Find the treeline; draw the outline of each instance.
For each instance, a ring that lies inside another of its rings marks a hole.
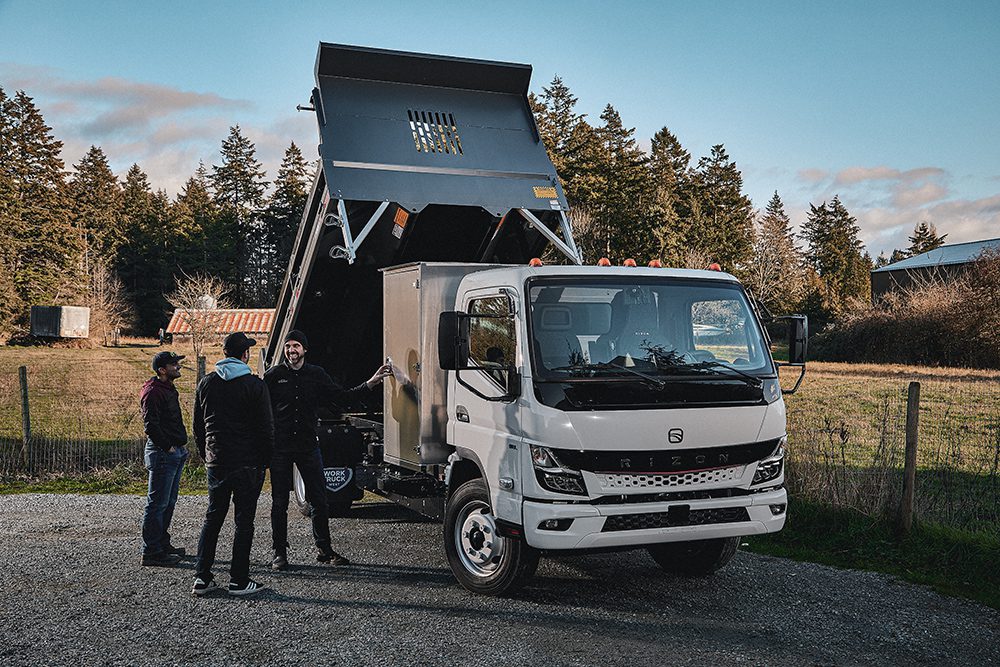
[[[8,95],[0,87],[0,340],[26,331],[30,304],[88,304],[103,329],[113,320],[137,333],[149,335],[165,324],[171,308],[164,297],[184,275],[209,274],[232,286],[230,301],[241,307],[273,307],[315,167],[291,144],[272,183],[255,156],[255,147],[235,125],[221,145],[219,164],[198,166],[175,198],[155,187],[137,164],[120,180],[113,174],[103,149],[94,145],[68,174],[60,156],[62,147],[31,98],[23,91]],[[869,273],[875,263],[862,247],[858,223],[838,198],[811,205],[800,233],[796,235],[777,191],[760,211],[743,191],[742,173],[721,143],[696,160],[666,126],[654,134],[648,154],[610,103],[594,123],[576,109],[577,99],[558,76],[531,101],[539,130],[570,201],[575,237],[589,263],[604,255],[617,264],[631,257],[642,263],[656,257],[668,266],[704,268],[714,261],[741,278],[773,312],[806,312],[818,328],[869,301]],[[921,231],[920,244],[936,242]]]
[[[133,165],[121,181],[113,173],[103,149],[93,145],[68,174],[60,155],[62,147],[31,98],[22,90],[10,96],[0,87],[0,340],[26,333],[31,304],[71,304],[92,306],[92,331],[116,326],[144,335],[154,334],[173,309],[165,298],[186,275],[211,274],[231,286],[230,300],[244,307],[273,307],[311,182],[313,168],[294,143],[289,146],[274,181],[270,183],[252,144],[235,125],[221,145],[219,164],[198,167],[173,199],[162,189],[155,189],[139,165]]]
[[[712,147],[709,155],[694,159],[667,126],[652,136],[649,154],[641,149],[632,129],[626,127],[618,111],[609,103],[595,124],[576,111],[577,99],[558,76],[539,95],[531,100],[540,131],[560,177],[572,209],[576,239],[589,262],[606,255],[615,265],[630,257],[642,262],[656,257],[669,266],[705,268],[714,261],[743,280],[773,312],[806,312],[820,326],[870,298],[869,273],[874,263],[861,244],[859,224],[838,198],[811,206],[799,236],[794,233],[784,205],[776,190],[761,212],[744,192],[742,174],[722,143]]]

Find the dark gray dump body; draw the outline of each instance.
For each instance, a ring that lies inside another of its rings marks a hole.
[[[522,264],[543,253],[552,231],[562,228],[562,239],[575,252],[564,213],[568,207],[554,169],[541,142],[527,100],[530,66],[320,43],[312,101],[319,126],[322,164],[301,222],[277,308],[275,324],[266,354],[270,365],[280,360],[283,335],[292,328],[303,329],[310,339],[309,361],[323,365],[338,382],[351,386],[366,380],[382,360],[382,268],[414,262],[446,262]]]

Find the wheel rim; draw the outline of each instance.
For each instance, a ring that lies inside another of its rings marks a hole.
[[[297,466],[293,464],[293,484],[296,501],[300,506],[305,504],[305,486],[303,478],[300,473]]]
[[[501,564],[505,551],[505,540],[496,533],[496,523],[488,504],[481,501],[473,501],[464,506],[456,523],[454,538],[460,560],[464,568],[476,577],[487,577],[495,573]]]

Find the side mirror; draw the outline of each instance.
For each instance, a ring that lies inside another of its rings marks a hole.
[[[803,315],[793,315],[788,317],[789,328],[788,333],[789,364],[802,365],[806,363],[807,353],[808,331],[808,323],[807,316]]]
[[[807,354],[808,330],[808,318],[804,315],[792,315],[776,318],[776,320],[788,322],[788,362],[778,362],[776,366],[791,366],[800,368],[800,372],[794,386],[790,389],[782,389],[782,394],[794,394],[798,389],[804,376]]]
[[[445,311],[440,314],[438,332],[438,347],[439,367],[444,370],[456,370],[467,366],[469,353],[468,319],[461,311]]]

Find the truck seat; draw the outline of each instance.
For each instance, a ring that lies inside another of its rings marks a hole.
[[[553,368],[582,363],[584,359],[579,341],[573,330],[572,311],[564,305],[554,304],[536,304],[535,328],[533,332],[536,348],[544,365],[548,368]]]

